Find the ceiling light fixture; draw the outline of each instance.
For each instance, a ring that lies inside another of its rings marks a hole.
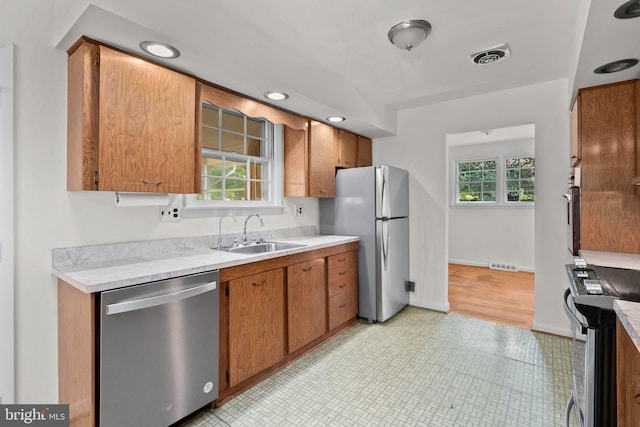
[[[639,63],[638,59],[625,59],[611,62],[603,65],[595,69],[593,73],[600,74],[607,74],[621,71],[632,67]]]
[[[264,93],[264,97],[270,100],[276,101],[280,101],[285,100],[289,98],[289,95],[283,92],[275,91],[269,91]]]
[[[336,123],[345,121],[346,120],[345,117],[339,116],[330,116],[326,118],[327,121]]]
[[[145,52],[151,55],[158,57],[167,59],[176,58],[180,56],[180,52],[172,46],[164,43],[152,41],[145,41],[140,43],[140,48]]]
[[[632,0],[626,2],[616,9],[614,13],[614,17],[621,19],[628,19],[638,17],[640,17],[640,0]]]
[[[391,43],[397,47],[404,50],[411,51],[411,49],[417,47],[421,42],[425,40],[431,31],[431,26],[429,22],[422,20],[412,19],[414,20],[405,20],[394,25],[388,32],[388,37]]]

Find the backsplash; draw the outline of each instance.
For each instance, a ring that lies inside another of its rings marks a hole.
[[[185,255],[210,250],[217,245],[218,235],[211,235],[177,238],[95,245],[63,248],[53,248],[52,253],[52,267],[74,266],[123,260],[163,258],[170,254]],[[284,239],[299,237],[307,237],[316,235],[316,229],[313,225],[293,228],[267,230],[249,233],[249,236],[258,236],[266,240]],[[223,245],[230,245],[235,237],[241,241],[242,233],[221,234]]]

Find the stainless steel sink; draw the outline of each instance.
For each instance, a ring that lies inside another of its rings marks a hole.
[[[247,254],[267,253],[281,251],[296,248],[303,247],[306,245],[298,244],[275,242],[265,242],[258,244],[253,244],[242,246],[226,248],[221,249],[228,252]]]

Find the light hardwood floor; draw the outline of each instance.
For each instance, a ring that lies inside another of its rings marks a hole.
[[[534,315],[534,274],[526,272],[511,272],[496,270],[491,270],[485,267],[478,267],[455,264],[449,264],[449,301],[452,312],[504,324],[531,329]]]

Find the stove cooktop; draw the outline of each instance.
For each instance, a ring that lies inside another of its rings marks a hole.
[[[613,311],[613,300],[618,299],[640,302],[640,270],[636,270],[590,265],[578,261],[574,264],[566,264],[572,296],[575,304],[597,307]]]

